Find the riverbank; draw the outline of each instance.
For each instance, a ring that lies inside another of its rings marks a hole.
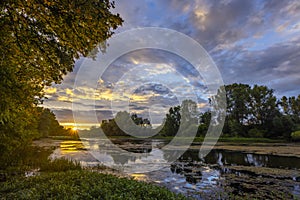
[[[92,168],[88,167],[90,171],[112,174],[118,177],[132,178],[144,182],[150,183],[168,188],[172,192],[179,193],[199,199],[210,199],[217,196],[210,196],[216,194],[221,195],[225,199],[231,195],[236,198],[238,197],[242,198],[249,197],[260,199],[268,197],[273,197],[277,199],[290,199],[295,195],[299,196],[300,192],[300,185],[299,168],[294,168],[298,162],[299,156],[300,144],[294,143],[241,143],[219,142],[215,145],[213,150],[204,163],[198,158],[198,151],[201,145],[197,142],[192,144],[188,151],[173,165],[149,173],[127,174],[102,166]],[[53,145],[57,148],[52,154],[53,158],[66,158],[74,160],[79,160],[82,164],[91,166],[95,165],[98,161],[90,155],[88,149],[83,145],[81,141],[66,141],[46,139],[33,142],[34,144],[48,148]],[[118,142],[114,141],[122,148],[126,146],[130,149],[145,147],[148,148],[149,140],[142,144],[140,140],[130,143],[128,139],[115,138]],[[162,146],[164,140],[160,140]],[[159,139],[155,139],[156,144]]]
[[[241,143],[223,142],[219,142],[212,148],[214,149],[232,151],[237,151],[245,153],[251,153],[265,155],[287,156],[298,157],[300,158],[300,143]],[[200,143],[195,143],[189,148],[192,149],[208,148],[211,146],[203,146],[202,147]]]
[[[68,142],[81,143],[73,140],[67,141],[55,140],[47,138],[38,140],[34,141],[32,145],[27,147],[26,151],[22,152],[23,157],[20,166],[13,166],[0,171],[0,199],[28,199],[32,200],[45,199],[100,199],[161,199],[187,199],[183,195],[174,193],[163,187],[148,183],[135,180],[131,177],[120,172],[101,165],[97,165],[93,167],[83,167],[80,162],[75,160],[71,161],[66,157],[48,159],[50,154],[52,155],[53,151],[61,149],[64,143],[67,147]],[[79,148],[76,152],[85,150]]]

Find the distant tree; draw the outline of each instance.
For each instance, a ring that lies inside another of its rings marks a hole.
[[[289,139],[293,130],[294,130],[295,126],[295,124],[292,119],[289,115],[280,115],[274,117],[272,122],[273,128],[267,136],[268,137],[281,137]]]
[[[145,127],[151,127],[151,124],[149,119],[148,118],[144,118],[144,120],[142,117],[138,117],[136,113],[132,113],[134,114],[131,114],[131,120],[137,125]]]
[[[244,136],[246,135],[245,124],[249,123],[250,108],[249,107],[251,104],[251,88],[249,85],[245,84],[238,84],[234,84],[225,86],[227,103],[227,114],[225,124],[224,132],[229,135],[231,136],[235,136],[239,135]]]
[[[283,96],[279,102],[278,104],[282,106],[281,107],[283,111],[284,114],[290,114],[291,110],[290,111],[290,106],[288,100],[289,99],[285,96]]]
[[[161,131],[161,135],[168,136],[175,136],[178,131],[180,125],[181,115],[180,110],[180,106],[174,106],[176,107],[171,107],[168,114],[166,114],[166,118],[165,118],[163,127]]]
[[[50,135],[58,135],[63,132],[63,127],[60,126],[53,112],[46,108],[47,109],[40,108],[41,111],[38,123],[38,130],[40,134],[41,137],[46,137]]]
[[[211,113],[210,111],[206,111],[206,112],[200,114],[199,126],[198,127],[197,136],[205,136],[205,135],[207,132],[208,128],[210,124],[211,118]]]
[[[277,100],[273,93],[273,90],[266,87],[267,86],[262,86],[254,85],[253,89],[251,91],[251,102],[250,106],[251,114],[251,120],[254,124],[259,125],[263,127],[268,128],[268,124],[271,124],[273,119],[277,114],[279,112],[278,110],[277,103],[276,105]]]
[[[248,121],[249,110],[249,106],[251,102],[250,95],[251,88],[249,85],[243,84],[238,84],[234,83],[236,84],[228,85],[225,87],[226,91],[227,103],[227,114],[229,118],[233,119],[239,124],[242,126],[244,124]]]
[[[151,124],[149,120],[147,118],[143,119],[142,117],[137,117],[139,116],[135,113],[131,115],[127,112],[125,111],[121,111],[116,114],[115,119],[111,119],[107,122],[101,124],[101,127],[105,134],[109,136],[126,136],[133,133],[133,134],[141,136],[147,136],[147,134],[150,134],[151,130],[146,129],[147,127],[151,128]]]

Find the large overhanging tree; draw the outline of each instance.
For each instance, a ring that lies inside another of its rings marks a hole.
[[[90,51],[98,46],[100,50],[106,40],[115,32],[112,31],[122,24],[122,20],[120,16],[111,12],[115,5],[108,0],[76,0],[72,1],[24,0],[2,0],[0,4],[0,104],[0,151],[9,150],[9,148],[15,148],[12,141],[15,141],[15,145],[24,138],[29,138],[36,129],[35,124],[35,111],[34,106],[38,104],[43,95],[43,88],[53,83],[60,83],[64,75],[73,70],[75,60],[82,56],[87,56]]]

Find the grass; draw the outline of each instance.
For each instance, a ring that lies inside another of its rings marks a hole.
[[[64,172],[53,172],[43,173],[38,176],[27,178],[20,178],[9,181],[8,182],[0,183],[0,193],[1,199],[64,199],[121,199],[186,199],[184,196],[175,194],[169,191],[165,188],[160,187],[147,183],[140,182],[125,178],[119,178],[113,175],[101,174],[84,170],[71,170]]]

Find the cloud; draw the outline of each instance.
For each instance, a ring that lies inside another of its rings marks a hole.
[[[266,85],[275,90],[278,96],[287,95],[298,95],[300,82],[300,0],[285,1],[271,0],[224,0],[220,1],[214,0],[193,0],[189,1],[173,0],[117,0],[115,12],[119,12],[125,21],[123,26],[116,31],[120,32],[133,28],[154,26],[174,29],[191,37],[197,41],[207,50],[219,69],[226,84],[235,83],[259,84]],[[83,59],[78,60],[75,65],[74,71],[66,76],[63,84],[53,86],[46,90],[49,98],[44,104],[57,110],[59,119],[65,120],[70,114],[71,100],[78,104],[82,117],[94,108],[91,102],[96,101],[97,118],[111,117],[110,108],[111,102],[130,99],[130,109],[146,116],[149,109],[154,113],[158,113],[160,107],[180,104],[180,98],[191,98],[196,96],[199,108],[206,109],[209,92],[201,74],[188,62],[184,59],[171,53],[160,50],[145,49],[128,53],[115,60],[98,80],[96,92],[88,85],[73,89],[76,76]]]

